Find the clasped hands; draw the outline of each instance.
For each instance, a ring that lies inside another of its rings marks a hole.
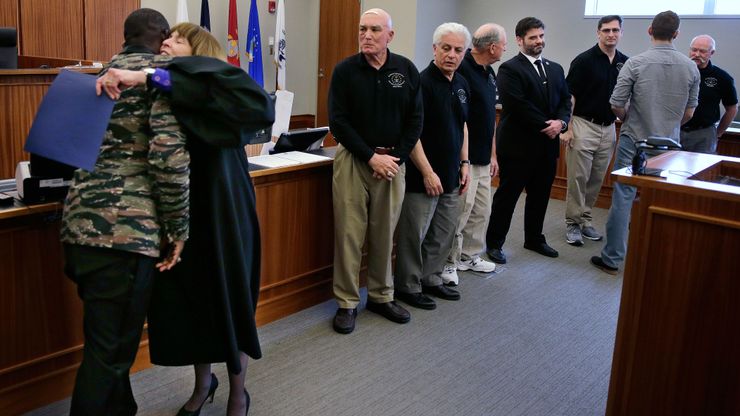
[[[400,167],[398,163],[400,160],[399,158],[391,155],[383,155],[375,153],[368,162],[373,171],[373,178],[378,179],[384,179],[390,181],[397,175]]]
[[[547,138],[554,139],[562,131],[563,127],[563,122],[560,120],[547,120],[546,123],[548,126],[539,131],[549,137]]]

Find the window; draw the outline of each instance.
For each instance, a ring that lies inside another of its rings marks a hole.
[[[672,10],[682,17],[690,16],[695,17],[699,16],[708,17],[740,17],[740,1],[736,0],[654,0],[650,1],[640,0],[585,0],[585,17],[598,17],[613,14],[618,14],[622,16],[644,16],[651,17],[662,11]]]

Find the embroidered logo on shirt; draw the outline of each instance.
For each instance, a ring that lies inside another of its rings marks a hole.
[[[388,81],[390,85],[394,88],[398,88],[402,87],[405,83],[405,77],[403,74],[399,73],[392,73],[388,75]]]
[[[464,104],[467,102],[467,98],[466,93],[464,89],[459,89],[457,90],[457,94],[459,101],[462,103],[460,104]]]
[[[718,81],[716,78],[712,77],[708,77],[704,80],[704,84],[708,87],[712,88],[717,86],[718,82]]]

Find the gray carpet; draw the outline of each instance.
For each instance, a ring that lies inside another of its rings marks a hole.
[[[621,286],[621,276],[614,278],[588,265],[589,257],[598,253],[603,244],[587,241],[583,247],[571,247],[564,242],[563,201],[551,200],[545,232],[550,244],[561,253],[559,259],[549,259],[522,248],[522,200],[517,210],[505,249],[510,262],[489,275],[461,272],[461,302],[438,301],[437,310],[427,311],[411,308],[412,322],[401,326],[361,309],[355,332],[347,336],[334,333],[330,324],[336,307],[332,300],[260,328],[264,358],[250,363],[247,385],[253,400],[250,415],[288,416],[363,415],[604,415]],[[156,367],[131,376],[141,415],[173,415],[187,398],[192,388],[192,368]],[[213,404],[205,404],[202,415],[225,415],[227,390],[225,365],[215,365],[214,371],[222,382]],[[29,413],[33,416],[66,414],[69,400],[64,400]],[[607,210],[595,210],[596,227],[603,230]]]

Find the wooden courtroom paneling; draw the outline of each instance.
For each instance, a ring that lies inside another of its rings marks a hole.
[[[19,28],[18,9],[18,0],[0,0],[0,27],[12,27],[17,29]],[[20,43],[17,48],[20,50]]]
[[[20,4],[20,15],[22,48],[20,54],[29,55],[79,59],[84,59],[83,0],[22,0]]]
[[[332,162],[323,162],[310,167],[294,167],[274,170],[268,175],[261,176],[259,171],[253,173],[256,195],[257,211],[261,227],[262,257],[261,287],[257,313],[258,324],[263,324],[328,299],[331,293],[333,250],[333,218],[331,180]]]
[[[85,51],[84,58],[90,60],[108,62],[112,56],[120,51],[124,42],[123,31],[123,23],[128,14],[140,7],[140,0],[84,0],[85,17],[84,22]]]

